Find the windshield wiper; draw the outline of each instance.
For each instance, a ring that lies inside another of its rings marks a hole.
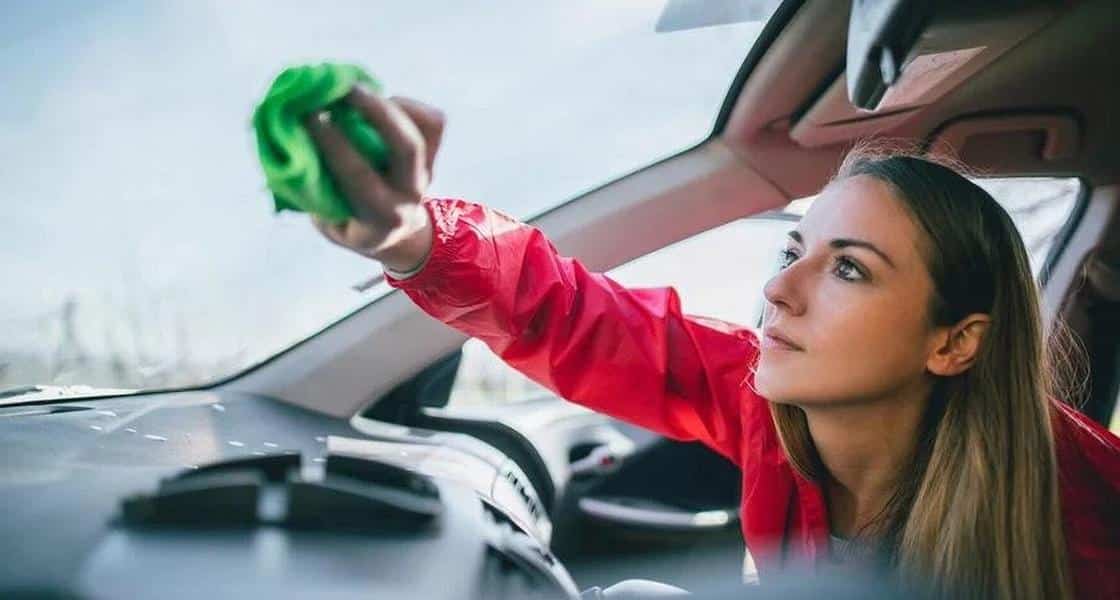
[[[30,402],[58,400],[98,396],[106,396],[130,394],[140,391],[136,389],[112,388],[99,388],[87,385],[64,385],[36,384],[34,385],[20,385],[0,389],[0,406]]]

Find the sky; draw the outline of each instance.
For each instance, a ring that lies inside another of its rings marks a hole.
[[[32,357],[53,377],[83,384],[81,369],[68,374],[51,372],[68,350],[95,357],[117,356],[129,371],[158,372],[184,356],[203,367],[189,377],[218,376],[262,360],[371,301],[384,287],[360,293],[350,287],[379,273],[377,264],[332,246],[316,233],[302,214],[274,214],[254,153],[248,117],[270,81],[285,65],[333,59],[363,64],[385,84],[387,93],[414,96],[444,109],[449,122],[430,193],[477,200],[525,219],[623,174],[692,146],[707,137],[737,69],[760,31],[761,23],[742,23],[663,33],[653,32],[663,3],[638,0],[539,2],[330,2],[181,0],[161,2],[53,1],[6,3],[0,10],[0,179],[6,192],[0,238],[0,368]],[[72,308],[69,333],[61,318],[68,301]]]

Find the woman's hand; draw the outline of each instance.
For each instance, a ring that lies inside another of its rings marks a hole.
[[[441,140],[445,118],[439,110],[412,99],[400,97],[382,98],[357,85],[346,98],[382,136],[390,148],[390,168],[386,175],[379,174],[349,142],[338,128],[331,124],[325,113],[312,114],[305,123],[337,185],[352,206],[355,216],[342,223],[331,223],[312,216],[312,220],[317,229],[332,242],[379,261],[388,268],[403,272],[419,266],[427,256],[432,244],[432,228],[428,214],[420,203],[431,178],[433,164]]]

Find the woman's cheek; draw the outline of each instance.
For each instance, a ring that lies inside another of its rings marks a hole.
[[[812,314],[812,327],[797,332],[805,337],[798,340],[806,346],[805,352],[762,348],[755,376],[755,390],[764,397],[776,403],[815,404],[852,400],[875,391],[890,378],[883,372],[893,361],[882,356],[884,337],[889,336],[884,323],[868,322],[869,307],[867,303],[859,304],[837,292],[826,302],[816,302],[818,308]]]

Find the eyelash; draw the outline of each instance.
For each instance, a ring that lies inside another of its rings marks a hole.
[[[867,275],[863,269],[853,260],[846,256],[842,255],[836,257],[833,273],[840,279],[849,282],[857,282],[866,279]],[[779,252],[779,270],[783,270],[799,258],[798,253],[786,247]],[[840,275],[838,270],[842,268],[850,269],[855,272],[858,277],[844,276]]]

